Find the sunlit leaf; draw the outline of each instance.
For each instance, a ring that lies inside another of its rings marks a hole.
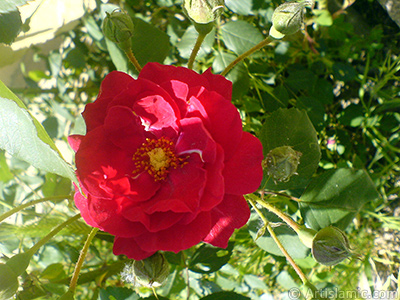
[[[373,183],[367,173],[363,170],[341,169],[329,171],[312,180],[302,196],[301,197],[301,214],[308,226],[316,230],[332,225],[341,229],[345,229],[362,207],[366,203],[380,197]]]

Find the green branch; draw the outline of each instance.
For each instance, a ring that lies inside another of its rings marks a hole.
[[[32,206],[43,202],[50,201],[56,202],[61,201],[67,199],[72,199],[71,196],[67,195],[61,195],[63,196],[59,196],[47,197],[31,201],[18,206],[6,212],[0,216],[0,222],[1,222],[12,215],[30,206]]]
[[[40,241],[30,248],[27,252],[31,254],[32,255],[41,247],[45,244],[53,237],[57,234],[63,229],[80,218],[81,216],[82,215],[78,214],[73,217],[69,218],[69,219],[59,225],[43,238]]]
[[[237,64],[241,61],[255,52],[259,50],[270,43],[270,42],[274,40],[272,37],[268,36],[267,38],[262,41],[258,44],[253,47],[249,50],[237,57],[234,61],[229,64],[221,74],[223,76],[224,76]]]
[[[88,236],[82,249],[76,265],[75,266],[74,272],[69,286],[69,292],[74,293],[76,288],[79,275],[84,261],[88,251],[91,242],[99,229],[97,228],[93,228]]]
[[[188,68],[191,69],[193,68],[193,65],[196,57],[207,34],[199,33],[198,37],[197,38],[196,42],[192,51],[188,62]]]

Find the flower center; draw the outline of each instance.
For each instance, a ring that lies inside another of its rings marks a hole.
[[[187,163],[183,161],[186,159],[177,157],[174,148],[174,143],[168,139],[163,137],[159,139],[147,139],[136,151],[132,158],[134,162],[135,168],[132,175],[137,175],[145,171],[152,175],[155,181],[165,180],[169,172],[170,168],[175,169],[182,166]]]

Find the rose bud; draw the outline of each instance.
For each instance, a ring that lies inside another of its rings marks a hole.
[[[298,175],[296,172],[300,162],[301,152],[296,151],[289,146],[282,146],[273,149],[269,152],[263,162],[263,168],[266,169],[268,175],[273,177],[274,181],[285,182],[289,181],[291,176]]]
[[[131,38],[133,35],[134,30],[134,26],[132,20],[128,14],[119,10],[114,10],[111,14],[106,11],[106,16],[103,22],[102,30],[106,38],[114,42],[125,52],[131,49]]]
[[[345,259],[353,256],[358,257],[358,254],[353,254],[350,248],[349,241],[347,237],[343,231],[333,226],[329,226],[320,230],[315,236],[312,243],[312,254],[315,260],[319,263],[328,266],[336,265]]]
[[[124,280],[132,283],[141,285],[149,288],[161,286],[165,281],[169,274],[169,265],[163,254],[157,251],[155,254],[145,259],[137,261],[133,261],[131,264],[126,265],[122,273],[122,276]]]
[[[293,34],[300,30],[303,24],[304,12],[305,4],[290,1],[282,4],[277,7],[274,12],[272,18],[272,26],[270,30],[270,36],[276,39],[280,39],[287,35]]]
[[[219,18],[221,14],[224,7],[224,0],[183,0],[183,9],[185,13],[188,17],[195,25],[196,29],[199,33],[207,34],[212,30],[213,26],[212,22]]]

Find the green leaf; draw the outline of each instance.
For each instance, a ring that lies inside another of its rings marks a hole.
[[[22,24],[21,16],[17,7],[26,4],[29,0],[2,0],[0,3],[0,43],[11,44],[17,36],[20,31]]]
[[[6,161],[5,155],[4,151],[0,151],[0,181],[4,182],[8,182],[10,180],[14,178],[14,176],[11,172]]]
[[[4,264],[0,264],[0,299],[8,299],[12,297],[16,292],[19,286],[18,280],[18,276],[14,273],[10,267]]]
[[[249,23],[245,21],[239,20],[240,21],[229,22],[221,26],[221,32],[224,42],[228,49],[232,51],[237,54],[241,54],[245,52],[263,40],[263,35],[259,31],[259,30]]]
[[[351,80],[356,77],[357,73],[353,66],[347,63],[336,62],[332,67],[333,73],[336,79],[342,81],[346,82]]]
[[[130,67],[130,63],[127,58],[124,52],[118,47],[116,43],[113,42],[108,39],[105,39],[106,45],[112,61],[115,67],[118,71],[126,72],[127,73]]]
[[[0,148],[17,157],[31,164],[35,167],[41,170],[59,175],[70,179],[78,184],[76,177],[72,168],[62,157],[58,151],[54,143],[48,135],[40,123],[30,115],[23,103],[0,81],[0,133]]]
[[[137,59],[142,66],[149,62],[158,62],[162,63],[167,56],[169,52],[170,48],[169,37],[166,33],[162,31],[150,24],[142,20],[137,18],[133,18],[134,28],[134,34],[132,38],[132,50]]]
[[[322,26],[330,26],[333,24],[333,20],[331,15],[329,11],[324,9],[315,9],[317,10],[313,10],[313,14],[316,16],[315,21],[318,24]]]
[[[32,253],[28,252],[23,252],[18,254],[17,254],[10,258],[6,263],[6,265],[10,267],[17,276],[18,276],[25,272],[29,264],[32,257]]]
[[[198,36],[198,32],[196,30],[194,26],[189,26],[176,46],[177,47],[181,57],[186,58],[184,59],[189,59],[194,45]],[[215,41],[215,29],[213,29],[206,37],[200,48],[197,58],[204,57],[212,51],[212,47]]]
[[[46,177],[46,181],[42,188],[43,195],[46,197],[57,196],[62,195],[66,195],[70,194],[71,190],[71,185],[70,181],[66,178],[55,175],[57,174],[47,173],[45,177]]]
[[[139,299],[139,296],[131,289],[123,287],[112,287],[110,286],[105,289],[100,289],[100,291],[99,300],[109,300],[113,299],[130,300],[135,300]]]
[[[7,13],[0,13],[0,43],[11,44],[17,36],[20,31],[20,30],[22,23],[20,14],[18,10],[16,8],[16,10],[5,12]]]
[[[0,3],[0,14],[3,13],[16,10],[18,6],[20,6],[25,4],[30,0],[2,0]]]
[[[276,110],[280,108],[285,108],[288,106],[289,100],[289,95],[287,90],[284,85],[280,85],[271,91],[271,92],[267,90],[262,95],[262,99],[264,107],[266,111],[271,112]]]
[[[39,275],[41,279],[46,279],[50,280],[62,278],[66,277],[66,272],[65,274],[64,268],[62,263],[53,263],[55,264],[51,264],[44,269]]]
[[[248,72],[245,66],[240,62],[230,71],[226,77],[229,80],[233,83],[233,87],[232,96],[233,99],[238,99],[248,91],[250,83]],[[213,69],[215,73],[219,73],[223,71],[236,57],[235,55],[228,53],[220,52],[216,54],[213,64]]]
[[[379,197],[379,195],[373,183],[367,173],[363,170],[354,170],[343,168],[327,172],[312,180],[302,196],[300,208],[301,214],[307,225],[316,230],[319,230],[332,225],[344,230],[354,218],[364,204]]]
[[[280,241],[291,256],[296,259],[299,259],[307,257],[309,253],[309,249],[302,243],[295,232],[289,227],[284,224],[273,229],[275,233],[278,237]],[[268,232],[267,230],[262,236],[258,238],[258,233],[260,229],[263,225],[257,213],[252,212],[250,219],[248,223],[248,229],[250,234],[255,241],[258,246],[265,251],[274,255],[280,256],[284,256],[284,255]],[[260,210],[269,222],[283,222],[278,217],[264,209]]]
[[[225,292],[225,291],[223,292],[218,292],[208,295],[205,297],[201,298],[201,300],[228,300],[226,299],[233,300],[250,300],[250,298],[244,296],[236,293],[234,292],[229,292],[231,291]]]
[[[225,0],[225,3],[228,8],[234,12],[238,14],[245,15],[252,15],[252,11],[253,1],[251,0],[239,0],[241,1],[233,0]]]
[[[312,90],[314,87],[317,81],[317,77],[312,71],[305,69],[297,69],[289,71],[289,75],[285,82],[292,90],[293,92],[297,92],[301,90]]]
[[[215,272],[228,262],[232,254],[234,243],[230,242],[229,241],[227,249],[224,249],[212,246],[208,244],[204,244],[199,248],[196,251],[191,258],[189,265],[189,269],[194,272],[206,274]]]
[[[272,149],[283,146],[291,146],[294,150],[302,153],[297,171],[298,175],[293,175],[288,182],[280,182],[274,183],[273,180],[267,180],[269,176],[265,173],[263,183],[267,189],[274,190],[279,190],[301,188],[305,187],[317,168],[321,156],[318,142],[317,133],[314,128],[305,111],[293,108],[289,109],[279,109],[266,118],[260,133],[259,137],[263,145],[264,155],[267,155]]]

